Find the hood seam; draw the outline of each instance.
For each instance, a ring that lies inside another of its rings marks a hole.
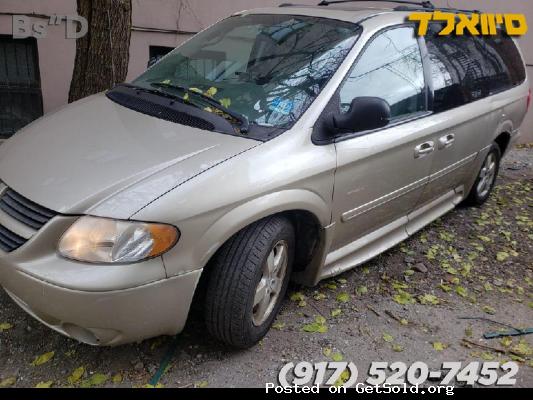
[[[246,152],[256,148],[262,145],[264,143],[258,143],[257,145],[249,148],[233,155],[215,164],[198,173],[193,175],[181,182],[171,188],[146,204],[131,215],[130,215],[128,219],[132,219],[135,215],[139,213],[150,205],[169,193],[179,187],[200,175],[219,165],[224,163]]]

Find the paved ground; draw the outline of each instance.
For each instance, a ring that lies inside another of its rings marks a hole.
[[[277,371],[285,362],[298,360],[321,361],[339,357],[356,362],[361,375],[371,361],[402,361],[410,363],[420,360],[437,369],[443,361],[503,361],[513,359],[520,362],[517,386],[533,387],[533,335],[518,338],[486,341],[480,338],[483,332],[499,330],[500,326],[485,320],[466,320],[459,317],[482,317],[519,327],[533,327],[533,217],[533,150],[524,148],[512,152],[505,164],[496,190],[488,204],[480,209],[460,208],[439,220],[406,242],[363,266],[311,289],[293,286],[275,326],[259,346],[247,351],[235,351],[219,345],[207,336],[201,322],[193,320],[179,338],[159,338],[117,348],[94,348],[79,344],[47,329],[20,310],[4,293],[0,293],[0,386],[143,386],[150,382],[165,356],[175,351],[159,382],[166,387],[225,387],[260,386],[276,380]],[[319,327],[310,325],[318,315],[324,317],[321,330],[328,329],[326,333],[312,332]]]

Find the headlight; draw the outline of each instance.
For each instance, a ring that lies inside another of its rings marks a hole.
[[[66,232],[59,242],[58,251],[64,257],[83,262],[108,264],[113,263],[132,263],[159,256],[172,248],[179,239],[179,231],[171,225],[136,222],[132,221],[123,221],[85,216],[76,221]]]

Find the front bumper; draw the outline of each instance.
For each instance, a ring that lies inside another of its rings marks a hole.
[[[56,252],[57,243],[62,234],[73,224],[77,217],[58,216],[52,220],[19,249],[10,253],[0,252],[0,283],[15,302],[30,314],[51,328],[79,341],[94,345],[116,345],[140,340],[160,335],[172,335],[180,332],[184,327],[201,270],[184,269],[182,273],[168,277],[161,257],[130,265],[94,265],[75,262],[58,256]]]
[[[31,315],[54,330],[81,342],[93,345],[116,345],[140,340],[161,335],[172,335],[180,332],[184,327],[196,285],[201,274],[200,270],[167,279],[128,289],[103,292],[95,292],[79,291],[60,287],[43,281],[18,270],[0,268],[0,283],[15,302]]]

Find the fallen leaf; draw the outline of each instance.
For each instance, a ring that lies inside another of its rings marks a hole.
[[[360,296],[368,293],[368,288],[365,286],[361,286],[356,289],[356,293],[359,297]]]
[[[323,348],[322,352],[324,356],[328,357],[328,358],[330,357],[332,353],[332,349],[328,347],[324,348]]]
[[[341,387],[342,386],[350,379],[351,375],[349,370],[347,369],[345,369],[341,374],[339,378],[334,382],[333,386],[337,387]]]
[[[122,374],[118,373],[112,377],[112,382],[116,384],[122,383],[123,379],[123,378]]]
[[[514,354],[511,354],[510,356],[512,360],[518,362],[523,363],[527,362],[525,361],[527,360],[522,357],[520,357]]]
[[[423,295],[418,297],[419,302],[424,305],[430,304],[431,305],[437,305],[440,303],[439,299],[435,296],[431,294],[425,294]]]
[[[383,333],[383,336],[382,337],[385,342],[390,343],[394,341],[394,340],[393,336],[387,333]]]
[[[488,314],[493,315],[496,313],[496,309],[490,306],[486,305],[484,306],[483,307],[483,311]]]
[[[400,292],[393,296],[393,300],[397,303],[402,305],[413,304],[415,301],[412,296],[408,293],[404,291],[400,291]]]
[[[48,362],[54,357],[55,353],[56,352],[53,351],[37,356],[31,364],[33,366],[39,366]]]
[[[204,388],[208,387],[208,382],[207,380],[203,380],[203,381],[196,382],[194,386],[197,388]]]
[[[290,299],[292,301],[298,302],[303,301],[305,300],[305,296],[300,292],[296,292],[291,294]]]
[[[524,356],[529,356],[533,354],[533,350],[529,344],[523,340],[521,340],[517,345],[513,346],[512,350],[516,353],[517,353]]]
[[[0,382],[0,388],[4,388],[12,386],[16,383],[16,378],[14,377],[11,377],[4,379],[1,381]]]
[[[71,384],[77,383],[81,378],[85,372],[85,368],[82,366],[74,370],[71,375],[67,378],[68,382]]]
[[[451,267],[449,267],[445,269],[447,273],[451,274],[452,275],[457,275],[458,273],[458,272],[455,268]]]
[[[325,318],[321,316],[317,316],[315,319],[315,322],[308,324],[304,325],[302,329],[303,331],[311,333],[325,333],[328,331],[328,327],[327,327]]]
[[[473,332],[472,327],[468,326],[470,327],[465,328],[465,336],[470,337],[474,336],[473,335]]]
[[[313,298],[318,301],[326,299],[328,297],[323,293],[320,292],[315,295],[314,296]]]
[[[221,103],[223,107],[228,108],[230,107],[232,102],[231,103],[231,99],[227,98],[222,98],[221,100],[220,98],[220,103]]]
[[[11,329],[13,326],[9,323],[5,322],[7,323],[0,323],[0,332],[1,332]]]
[[[483,352],[482,354],[481,352],[481,358],[487,361],[489,361],[494,360],[494,356],[491,353],[487,352]]]
[[[485,292],[486,291],[493,291],[493,288],[491,284],[489,283],[491,282],[486,282],[484,285]]]
[[[505,347],[509,347],[512,343],[512,338],[510,337],[504,337],[500,339],[500,344]]]
[[[148,384],[143,385],[142,388],[153,389],[164,388],[164,385],[162,383],[158,382],[156,385]]]
[[[394,350],[392,351],[398,352],[402,352],[404,349],[401,345],[397,344],[393,344],[392,349]]]
[[[215,87],[210,87],[206,92],[205,94],[210,97],[212,97],[216,95],[218,91],[219,90]]]
[[[348,293],[342,292],[344,293],[339,293],[336,298],[336,299],[338,302],[345,303],[350,301],[350,296]]]
[[[408,289],[409,287],[409,285],[405,283],[396,281],[394,282],[393,282],[392,286],[394,290],[399,290]]]
[[[285,327],[285,323],[279,322],[277,322],[272,325],[272,328],[277,330],[281,330]]]
[[[468,290],[462,286],[456,286],[455,290],[457,294],[461,296],[462,297],[467,297],[468,293]]]
[[[509,257],[509,253],[505,252],[498,252],[496,256],[497,261],[503,262],[507,260]]]
[[[342,310],[340,309],[335,309],[331,311],[331,317],[336,317],[342,314]]]
[[[449,285],[443,284],[439,284],[438,287],[442,290],[447,293],[451,291],[452,289]]]
[[[104,384],[107,380],[108,379],[106,375],[98,373],[93,374],[90,378],[85,380],[81,382],[80,386],[83,388],[87,388],[97,386]]]
[[[336,362],[344,361],[343,360],[343,356],[342,354],[337,352],[338,353],[334,353],[331,355],[331,359]]]
[[[433,342],[433,346],[434,350],[439,351],[443,351],[447,346],[441,342]]]
[[[53,386],[53,381],[48,381],[44,382],[40,382],[34,387],[37,388],[51,388],[52,384]]]

